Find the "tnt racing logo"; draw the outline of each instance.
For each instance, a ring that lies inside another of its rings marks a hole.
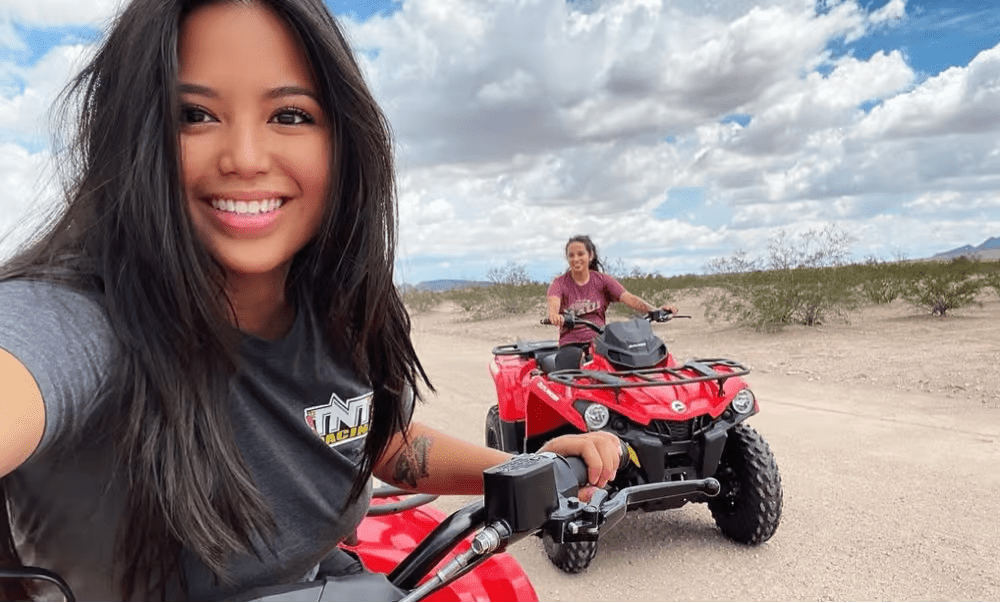
[[[330,446],[334,447],[347,442],[364,437],[368,433],[371,421],[370,416],[372,393],[356,397],[344,402],[334,393],[327,404],[308,408],[304,411],[306,423]]]

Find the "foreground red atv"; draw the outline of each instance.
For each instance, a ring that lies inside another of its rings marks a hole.
[[[720,490],[719,482],[712,478],[631,486],[612,494],[599,490],[587,504],[577,499],[578,485],[586,481],[586,468],[581,460],[542,453],[520,455],[483,473],[485,495],[446,517],[432,508],[419,507],[434,497],[421,496],[400,500],[401,491],[390,489],[374,495],[390,502],[374,505],[359,528],[359,544],[345,548],[359,555],[369,571],[347,576],[256,588],[230,600],[249,601],[536,601],[536,594],[518,562],[503,553],[508,545],[538,532],[556,544],[594,541],[625,517],[627,509],[641,501],[686,499],[692,496],[715,496]],[[39,567],[0,568],[0,581],[14,580],[43,586],[44,600],[74,600],[70,587],[55,573]]]
[[[548,440],[562,434],[601,430],[613,432],[627,444],[631,464],[622,469],[609,487],[611,493],[635,485],[715,478],[721,483],[721,494],[713,498],[697,492],[688,497],[633,502],[628,508],[650,511],[679,507],[689,502],[707,502],[718,527],[726,537],[743,544],[759,544],[769,539],[778,527],[782,508],[782,488],[777,464],[765,440],[744,421],[760,410],[754,395],[742,378],[751,370],[740,362],[724,359],[696,359],[678,365],[662,340],[653,333],[650,322],[665,322],[676,316],[659,309],[642,318],[612,323],[603,328],[569,314],[563,315],[568,328],[583,324],[598,333],[587,353],[574,346],[559,347],[555,340],[519,342],[495,347],[491,369],[499,401],[486,416],[486,445],[514,453],[536,451]],[[574,573],[587,568],[597,552],[597,540],[560,543],[543,534],[544,550],[558,568]]]

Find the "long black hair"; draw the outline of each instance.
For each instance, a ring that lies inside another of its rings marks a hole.
[[[590,270],[603,272],[604,268],[603,265],[598,256],[597,250],[595,245],[588,235],[581,235],[572,236],[567,242],[564,249],[564,253],[568,253],[569,246],[574,243],[582,243],[591,256],[591,259],[588,266]]]
[[[186,546],[224,579],[224,561],[231,552],[252,551],[252,537],[272,534],[273,519],[234,441],[228,403],[231,381],[237,370],[238,333],[232,328],[223,270],[195,235],[180,182],[177,44],[181,25],[189,12],[205,4],[229,2],[267,6],[289,26],[307,55],[325,114],[330,116],[334,153],[329,197],[319,232],[293,259],[287,285],[306,292],[323,321],[330,344],[352,360],[355,372],[373,388],[372,424],[350,498],[359,496],[393,435],[405,427],[404,391],[429,384],[409,338],[410,322],[392,279],[396,239],[395,183],[390,128],[368,89],[341,29],[321,0],[133,0],[117,18],[95,57],[69,86],[63,97],[64,116],[75,115],[77,137],[68,158],[75,169],[67,189],[67,211],[45,236],[5,266],[0,278],[34,278],[58,281],[98,295],[106,306],[121,354],[104,386],[110,407],[118,410],[119,469],[128,480],[129,496],[115,554],[122,565],[122,597],[132,597],[141,586],[162,593],[166,581],[176,570],[177,551]]]

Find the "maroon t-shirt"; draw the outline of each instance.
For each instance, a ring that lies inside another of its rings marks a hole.
[[[611,303],[619,300],[625,289],[617,280],[610,276],[596,271],[590,271],[588,283],[579,286],[568,272],[554,279],[548,290],[547,297],[560,297],[560,313],[568,311],[579,317],[604,327],[606,310]],[[595,337],[596,333],[588,327],[581,325],[571,330],[563,327],[560,332],[559,344],[563,345],[568,343],[589,342]]]

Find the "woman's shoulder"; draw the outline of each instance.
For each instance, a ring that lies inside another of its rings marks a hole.
[[[63,283],[45,280],[18,278],[0,280],[0,323],[10,325],[19,318],[35,322],[39,320],[50,320],[61,323],[74,322],[89,322],[94,328],[108,325],[106,309],[96,293],[82,291]]]
[[[609,274],[599,271],[591,271],[592,277],[596,276],[598,281],[605,285],[612,284],[620,285],[619,281],[613,276]]]
[[[46,413],[45,433],[36,455],[65,434],[80,428],[91,414],[99,391],[113,362],[117,347],[107,313],[97,297],[61,284],[44,281],[15,279],[0,281],[0,345],[31,373],[41,394]]]

